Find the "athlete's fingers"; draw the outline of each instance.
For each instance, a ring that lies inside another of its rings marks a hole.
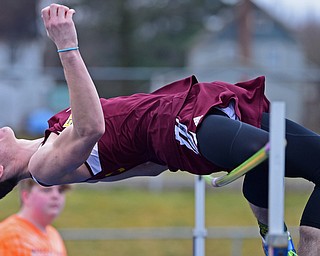
[[[66,14],[66,18],[69,19],[70,18],[71,20],[74,14],[75,14],[75,10],[73,9],[69,9]]]
[[[41,16],[44,22],[48,21],[50,17],[50,8],[49,6],[44,8],[43,8],[41,12]]]
[[[49,18],[51,19],[55,19],[57,17],[58,13],[58,9],[60,5],[56,4],[51,4],[49,8],[50,8]]]
[[[57,11],[57,16],[60,18],[65,18],[67,13],[69,10],[69,8],[65,6],[61,5],[59,5]]]

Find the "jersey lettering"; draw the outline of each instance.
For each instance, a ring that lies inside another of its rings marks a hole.
[[[193,151],[194,153],[199,154],[198,148],[197,147],[197,143],[196,134],[188,130],[186,125],[180,123],[178,119],[176,119],[175,130],[175,138],[180,144],[185,146],[189,149]]]
[[[71,113],[67,120],[64,124],[63,127],[65,128],[72,125],[73,123],[72,119],[72,115]]]

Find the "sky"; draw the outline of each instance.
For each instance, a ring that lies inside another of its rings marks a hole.
[[[312,19],[320,22],[320,0],[255,0],[256,3],[260,3],[262,6],[266,6],[272,12],[279,16],[286,21],[291,23],[294,25],[304,23],[308,19]]]

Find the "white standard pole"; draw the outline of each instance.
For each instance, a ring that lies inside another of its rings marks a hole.
[[[269,211],[268,215],[269,229],[267,237],[267,241],[269,249],[269,256],[278,255],[286,255],[288,240],[287,235],[284,231],[284,187],[285,153],[285,104],[282,102],[274,102],[271,104],[270,129],[270,146],[269,169]]]
[[[205,181],[203,177],[201,176],[195,176],[195,227],[193,233],[193,256],[204,256],[205,254],[205,240],[207,233],[205,226]]]

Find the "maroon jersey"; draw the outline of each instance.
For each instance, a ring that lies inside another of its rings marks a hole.
[[[101,100],[105,121],[105,133],[98,142],[96,152],[102,169],[93,173],[93,177],[89,180],[98,180],[107,176],[116,175],[146,162],[152,162],[166,166],[172,171],[181,170],[196,174],[207,174],[221,170],[201,156],[198,150],[196,136],[197,129],[206,114],[214,107],[224,108],[229,106],[232,101],[236,116],[243,122],[259,127],[263,111],[268,113],[269,103],[264,94],[264,87],[265,77],[260,77],[249,81],[233,84],[222,82],[198,83],[195,77],[191,76],[182,80],[169,84],[150,94],[137,94]],[[55,115],[48,121],[49,127],[46,131],[45,137],[49,136],[50,132],[58,133],[72,123],[71,109],[67,109]]]

